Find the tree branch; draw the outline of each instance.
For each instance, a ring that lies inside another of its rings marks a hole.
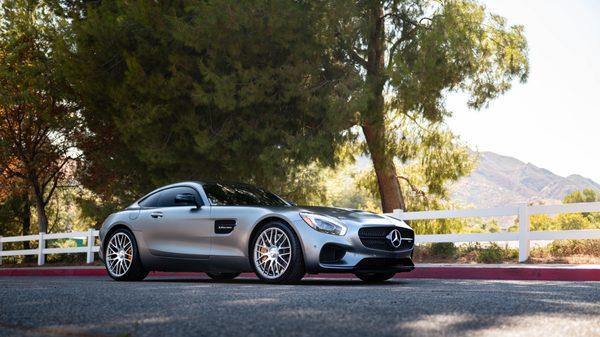
[[[367,67],[367,61],[358,54],[354,48],[349,48],[352,50],[349,50],[349,55],[352,61],[360,65],[365,68]]]
[[[64,160],[49,178],[43,182],[42,186],[42,190],[43,192],[51,181],[52,185],[50,190],[45,198],[42,195],[42,200],[44,204],[47,204],[51,198],[58,184],[58,182],[60,178],[60,174],[65,165],[73,158],[67,156]]]
[[[403,29],[401,36],[393,43],[389,50],[387,69],[390,70],[391,68],[393,58],[397,50],[401,43],[407,41],[412,38],[417,28],[425,29],[429,29],[431,28],[424,24],[425,20],[431,22],[440,15],[435,15],[431,17],[423,17],[417,21],[410,19],[406,13],[396,13],[390,12],[383,16],[385,17],[389,16],[394,17],[402,22],[412,26],[412,29],[406,31]]]
[[[413,192],[420,196],[426,200],[428,200],[426,193],[422,190],[413,185],[409,178],[404,176],[398,175],[398,179],[404,180],[409,186]]]
[[[361,57],[354,47],[354,46],[344,40],[338,28],[336,27],[335,37],[339,40],[343,51],[347,51],[346,52],[351,61],[365,68],[366,68],[367,64],[367,60],[366,60],[362,57]]]

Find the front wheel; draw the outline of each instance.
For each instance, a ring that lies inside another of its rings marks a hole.
[[[251,241],[251,253],[252,265],[258,277],[262,280],[269,283],[293,283],[297,282],[304,276],[305,272],[302,251],[300,243],[295,234],[286,224],[277,221],[273,221],[261,227]]]
[[[371,283],[380,283],[392,278],[395,274],[394,272],[391,272],[387,273],[355,273],[356,276],[360,279],[366,282]]]
[[[144,279],[148,273],[141,264],[141,263],[134,235],[129,230],[123,229],[119,229],[110,235],[105,248],[105,266],[112,279],[119,281],[140,281]]]

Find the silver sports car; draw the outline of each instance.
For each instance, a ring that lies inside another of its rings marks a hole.
[[[151,192],[122,211],[112,214],[105,220],[100,231],[101,248],[100,254],[111,277],[116,280],[141,280],[151,271],[193,271],[206,272],[212,279],[223,280],[233,279],[241,273],[253,271],[263,281],[275,283],[287,283],[299,281],[306,273],[349,272],[367,282],[380,282],[393,277],[395,273],[414,270],[413,257],[414,231],[403,222],[391,217],[358,210],[321,207],[297,206],[261,188],[245,184],[183,182],[162,187]]]

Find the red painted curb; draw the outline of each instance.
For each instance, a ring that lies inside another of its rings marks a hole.
[[[397,274],[395,278],[421,278],[444,279],[470,279],[493,280],[532,280],[555,281],[600,281],[600,269],[581,269],[563,268],[507,267],[494,268],[492,267],[425,267],[421,268],[417,268],[411,272]]]
[[[463,267],[442,266],[438,267],[418,267],[411,272],[396,274],[395,278],[420,279],[469,279],[492,280],[533,280],[556,281],[600,281],[600,269],[570,268],[561,268],[509,267]],[[101,268],[9,268],[0,270],[0,276],[107,276],[106,270]],[[166,277],[205,277],[204,273],[198,273],[184,272],[180,273],[172,272],[152,272],[149,276]],[[311,278],[355,278],[353,274],[334,273],[330,274],[306,275]],[[256,277],[251,273],[242,273],[242,277]]]

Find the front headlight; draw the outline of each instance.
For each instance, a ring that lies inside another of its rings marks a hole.
[[[324,233],[342,236],[346,234],[347,228],[342,222],[334,218],[317,214],[311,213],[300,213],[300,215],[305,222],[311,227],[316,230]]]

